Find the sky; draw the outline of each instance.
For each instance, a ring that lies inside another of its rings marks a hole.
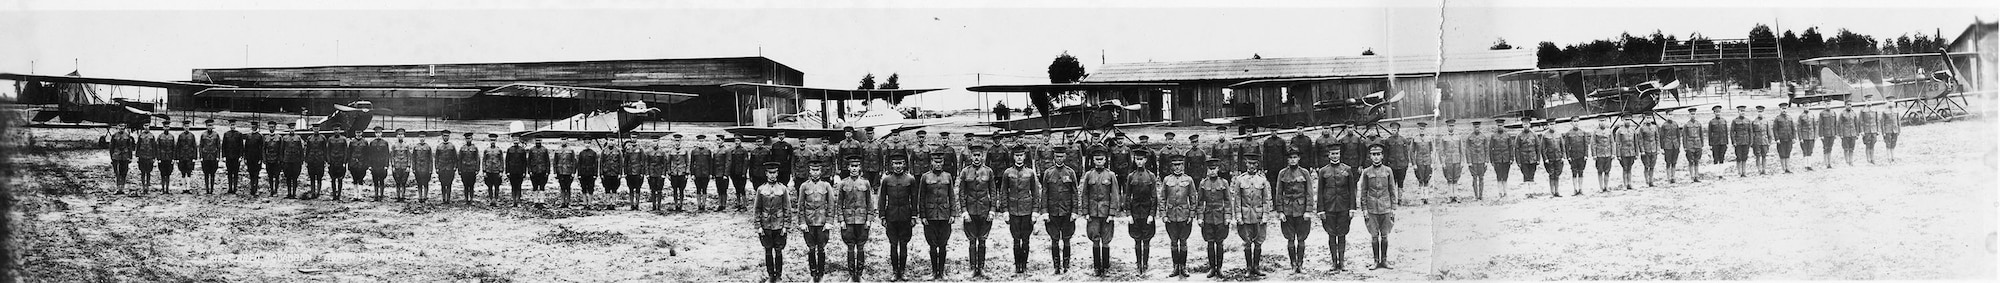
[[[1564,44],[1658,30],[1684,38],[1697,31],[1714,38],[1740,38],[1756,23],[1776,23],[1777,29],[1844,28],[1879,37],[1940,30],[1953,37],[1976,19],[2000,20],[2000,5],[1983,1],[1693,1],[1570,1],[1539,0],[1491,1],[1147,1],[1143,2],[963,1],[809,1],[663,2],[619,1],[441,1],[412,3],[385,1],[302,2],[292,1],[0,1],[0,73],[64,74],[76,69],[89,76],[160,80],[188,80],[192,69],[377,64],[421,64],[765,56],[804,72],[806,87],[854,88],[862,75],[872,73],[880,80],[898,73],[904,88],[949,88],[913,98],[915,105],[938,110],[991,105],[961,88],[984,84],[1045,83],[1048,62],[1063,52],[1079,57],[1089,71],[1105,63],[1295,57],[1352,56],[1371,49],[1380,54],[1430,54],[1484,50],[1497,38],[1526,49],[1543,40]]]

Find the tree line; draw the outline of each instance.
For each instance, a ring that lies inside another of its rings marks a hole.
[[[1719,80],[1733,83],[1746,89],[1761,89],[1773,82],[1789,81],[1798,82],[1816,77],[1817,67],[1798,64],[1799,60],[1821,57],[1836,56],[1940,52],[1951,42],[1936,32],[1928,35],[1922,33],[1910,34],[1906,33],[1893,38],[1859,34],[1843,28],[1835,30],[1830,36],[1817,27],[1810,27],[1798,32],[1788,30],[1776,34],[1768,25],[1756,24],[1740,40],[1723,42],[1719,46],[1726,48],[1742,48],[1751,46],[1775,48],[1778,54],[1746,60],[1718,60],[1713,68],[1705,74],[1707,81]],[[1678,48],[1683,50],[1691,46],[1715,46],[1722,41],[1697,32],[1690,34],[1686,41],[1655,29],[1650,35],[1640,36],[1624,33],[1616,37],[1564,45],[1544,41],[1537,44],[1538,67],[1547,68],[1661,63],[1663,51]],[[1495,42],[1493,49],[1514,49],[1502,39]]]

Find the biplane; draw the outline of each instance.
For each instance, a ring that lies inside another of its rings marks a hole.
[[[138,101],[124,97],[109,97],[101,88],[133,87],[172,90],[193,90],[230,86],[210,84],[85,77],[80,76],[78,72],[72,72],[65,76],[54,76],[0,73],[0,80],[16,80],[14,104],[33,105],[37,108],[29,127],[68,127],[81,128],[119,126],[134,128],[143,127],[156,118],[167,118],[165,114],[156,113],[156,103]],[[68,124],[45,123],[52,120],[60,121]],[[85,122],[100,124],[81,124]]]
[[[1301,128],[1281,129],[1236,136],[1236,138],[1251,138],[1269,135],[1338,127],[1348,129],[1353,134],[1366,134],[1383,135],[1396,130],[1385,126],[1389,122],[1431,118],[1437,115],[1431,114],[1390,118],[1388,113],[1406,98],[1406,92],[1387,90],[1391,77],[1386,75],[1254,80],[1228,85],[1228,89],[1245,90],[1267,87],[1284,87],[1287,96],[1291,85],[1302,84],[1332,84],[1335,88],[1346,87],[1357,92],[1375,91],[1368,94],[1350,97],[1325,99],[1314,101],[1309,108],[1297,111],[1260,115],[1211,118],[1202,121],[1212,124],[1231,124],[1252,126],[1305,124],[1310,126]],[[1329,91],[1315,94],[1307,98],[1338,97],[1343,95]],[[1413,75],[1396,75],[1395,78],[1420,78],[1433,76],[1429,74]]]
[[[510,98],[539,98],[570,99],[580,106],[583,102],[618,101],[624,104],[635,102],[674,103],[691,99],[697,95],[681,93],[517,83],[487,89],[465,88],[212,88],[193,93],[195,98],[221,98],[254,99],[274,105],[302,105],[309,112],[330,110],[331,114],[317,123],[306,125],[296,133],[307,134],[341,132],[351,135],[369,127],[373,117],[381,113],[437,111],[450,108],[431,103],[436,100],[459,100],[483,97]],[[538,131],[512,130],[508,134],[526,134],[530,137],[609,137],[620,133],[611,129],[544,127]],[[428,129],[406,130],[405,135],[430,136],[441,134],[442,130]],[[348,101],[347,104],[330,104],[332,108],[323,110],[312,109],[315,101]],[[392,109],[374,106],[384,100],[396,101]],[[649,120],[651,116],[641,116],[630,123],[640,123]]]
[[[1957,75],[1959,68],[1951,58],[1979,56],[1974,52],[1946,53],[1932,53],[1825,57],[1801,60],[1802,64],[1827,67],[1822,72],[1822,83],[1840,92],[1837,100],[1856,106],[1888,104],[1904,108],[1903,118],[1916,121],[1933,120],[1949,120],[1971,114],[1967,109],[1966,82]],[[1819,106],[1810,109],[1824,109],[1832,106]],[[1865,99],[1872,96],[1880,100]]]
[[[844,130],[850,128],[856,131],[872,130],[875,135],[870,138],[879,138],[919,128],[945,124],[950,122],[923,122],[906,118],[904,114],[894,108],[909,96],[939,90],[935,89],[872,89],[854,90],[828,89],[755,83],[729,83],[721,87],[739,96],[774,97],[822,101],[820,111],[795,110],[791,113],[780,113],[768,114],[769,121],[753,121],[751,126],[728,127],[722,130],[741,136],[756,137],[772,137],[781,135],[794,138],[820,138],[834,143],[849,138],[853,133]],[[847,110],[847,101],[863,101],[863,109],[857,113]],[[761,107],[749,106],[755,108],[779,110],[774,104]]]
[[[1615,118],[1614,123],[1629,122],[1642,124],[1650,119],[1663,119],[1659,113],[1709,105],[1714,103],[1690,104],[1681,101],[1685,77],[1695,77],[1686,73],[1703,71],[1714,63],[1696,62],[1539,69],[1505,73],[1497,77],[1504,81],[1534,81],[1538,97],[1544,97],[1536,108],[1515,111],[1501,116],[1525,118],[1524,122],[1512,123],[1503,126],[1517,128],[1522,126],[1579,121],[1602,118]],[[1662,103],[1663,95],[1672,95],[1674,103]]]
[[[1178,85],[1171,83],[1057,83],[1053,84],[1014,85],[992,85],[969,87],[969,91],[987,93],[991,92],[1045,94],[1081,92],[1082,102],[1047,109],[1040,116],[988,122],[983,125],[1001,129],[993,132],[972,133],[976,136],[1008,136],[1078,131],[1116,130],[1122,128],[1145,127],[1176,124],[1180,121],[1158,119],[1159,105],[1144,103],[1127,103],[1127,101],[1161,101],[1163,94],[1159,89]],[[1048,97],[1049,101],[1035,105],[1055,105],[1053,95],[1033,95],[1029,97]]]

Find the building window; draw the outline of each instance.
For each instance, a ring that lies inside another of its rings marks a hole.
[[[1292,104],[1292,96],[1290,90],[1293,88],[1290,86],[1285,86],[1280,88],[1280,104]]]
[[[1234,98],[1233,90],[1228,88],[1223,88],[1221,94],[1223,104],[1233,104],[1237,102]]]

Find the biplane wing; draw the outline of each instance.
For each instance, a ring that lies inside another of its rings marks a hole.
[[[1539,69],[1518,71],[1499,75],[1498,79],[1505,81],[1521,81],[1551,79],[1559,79],[1565,76],[1573,75],[1592,76],[1613,75],[1627,73],[1650,72],[1662,69],[1681,69],[1702,68],[1714,65],[1710,62],[1695,62],[1693,63],[1672,63],[1582,67],[1574,67]]]
[[[484,91],[482,95],[521,97],[556,98],[611,101],[642,101],[652,103],[670,104],[684,101],[700,96],[695,94],[653,91],[599,88],[520,83],[515,83]]]
[[[722,88],[738,95],[748,95],[815,100],[869,101],[877,99],[887,100],[891,104],[900,104],[905,97],[944,89],[858,89],[854,90],[840,89],[813,88],[809,87],[755,83],[729,83],[721,85]]]
[[[1523,119],[1532,121],[1507,123],[1500,126],[1510,128],[1520,128],[1528,125],[1541,126],[1564,123],[1616,117],[1626,114],[1621,112],[1607,112],[1601,113],[1549,119]],[[1645,111],[1645,114],[1663,113],[1676,111],[1691,108],[1715,105],[1720,103],[1701,103],[1699,104],[1693,104],[1673,106],[1662,106],[1653,108],[1653,110]]]
[[[1311,126],[1293,129],[1287,129],[1261,132],[1231,136],[1230,139],[1247,139],[1263,137],[1273,135],[1287,134],[1312,131],[1341,127],[1349,127],[1353,125],[1344,125],[1320,126]],[[1377,124],[1383,124],[1403,121],[1423,119],[1430,119],[1438,116],[1434,114],[1419,115],[1379,120]]]
[[[1069,132],[1091,129],[1120,128],[1135,128],[1169,125],[1181,122],[1176,120],[1168,120],[1166,121],[1142,122],[1111,124],[1107,127],[1092,128],[1080,127],[1061,127],[1041,129],[1013,130],[1000,130],[989,132],[977,132],[971,134],[978,137],[990,137],[994,136],[1007,137],[1024,135]]]

